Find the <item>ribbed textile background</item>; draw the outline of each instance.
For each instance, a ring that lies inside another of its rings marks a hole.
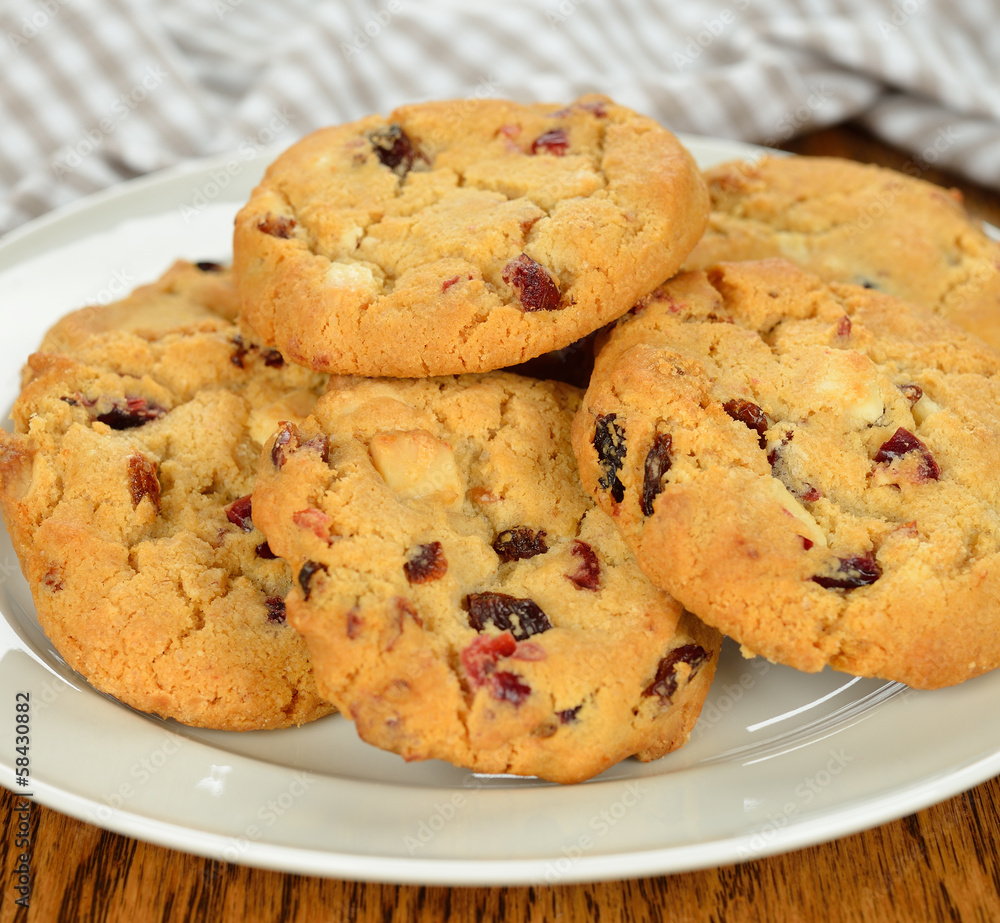
[[[95,189],[193,157],[237,149],[249,156],[270,143],[285,144],[320,126],[428,98],[502,96],[525,101],[564,102],[584,92],[599,91],[658,119],[675,130],[766,143],[856,117],[885,140],[912,152],[916,173],[932,164],[1000,188],[1000,4],[995,0],[562,0],[344,0],[329,2],[243,0],[4,0],[0,19],[0,233]]]

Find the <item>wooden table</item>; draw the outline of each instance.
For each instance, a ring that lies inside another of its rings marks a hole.
[[[899,821],[825,845],[718,869],[637,880],[557,887],[455,888],[380,885],[314,878],[258,870],[191,856],[113,834],[35,804],[31,817],[33,887],[29,912],[15,906],[12,884],[16,863],[14,797],[0,788],[0,923],[23,919],[49,921],[255,920],[415,920],[566,920],[621,921],[690,920],[913,921],[1000,920],[1000,780],[994,778],[967,793]],[[903,169],[910,158],[850,126],[798,138],[786,147],[802,154],[833,154]],[[970,212],[1000,225],[1000,195],[929,170],[923,178],[963,189]]]

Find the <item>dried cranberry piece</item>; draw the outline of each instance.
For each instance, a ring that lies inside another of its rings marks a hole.
[[[880,565],[870,555],[855,555],[845,558],[840,558],[837,572],[831,575],[820,575],[814,576],[810,579],[825,588],[852,589],[873,584],[881,576],[882,572]]]
[[[124,408],[117,400],[109,411],[95,416],[98,421],[107,425],[112,429],[118,431],[138,427],[162,416],[166,413],[165,409],[141,397],[126,397],[126,402]]]
[[[921,457],[919,467],[919,476],[921,480],[939,480],[941,469],[924,443],[913,434],[900,426],[889,440],[882,444],[874,457],[874,461],[879,463],[892,461],[911,452],[918,452]]]
[[[530,558],[548,551],[548,547],[545,541],[546,532],[542,529],[536,532],[525,526],[518,526],[500,533],[491,545],[503,563]]]
[[[160,486],[157,476],[156,465],[140,454],[129,456],[128,463],[128,476],[133,508],[137,508],[143,498],[148,497],[158,512],[160,508]]]
[[[249,532],[253,531],[254,527],[252,520],[252,497],[248,495],[236,500],[226,508],[226,514],[229,521],[237,526],[245,532]]]
[[[423,621],[412,601],[405,597],[397,596],[394,600],[396,610],[395,615],[395,620],[397,633],[390,643],[386,644],[386,650],[391,650],[400,634],[401,636],[404,626],[404,619],[409,618],[419,627],[423,628]]]
[[[492,696],[498,700],[510,702],[515,705],[519,705],[531,694],[531,688],[516,674],[504,671],[494,673],[490,678],[488,683]]]
[[[494,671],[498,658],[511,656],[517,650],[517,644],[509,631],[497,636],[482,635],[475,638],[461,651],[461,658],[464,669],[475,689],[482,686]]]
[[[43,576],[43,585],[54,593],[64,589],[64,582],[61,573],[54,567],[50,567]]]
[[[540,645],[531,641],[524,641],[517,643],[515,652],[510,656],[514,659],[528,661],[539,661],[547,659],[547,654],[544,648]]]
[[[522,641],[533,635],[549,630],[553,626],[546,615],[531,599],[514,597],[507,594],[491,592],[468,594],[465,602],[470,626],[478,631],[482,631],[487,624],[491,624],[501,631],[510,631],[515,640]]]
[[[275,216],[269,213],[258,222],[257,226],[260,231],[275,237],[283,239],[291,239],[296,223],[295,219],[287,216]]]
[[[519,223],[523,237],[527,237],[529,233],[539,219],[539,217],[532,217],[520,221]]]
[[[497,661],[501,658],[509,657],[515,653],[518,646],[513,637],[508,631],[496,637],[482,636],[475,638],[461,653],[462,664],[473,688],[477,689],[485,685],[494,698],[517,705],[530,695],[531,689],[518,675],[508,671],[496,671]]]
[[[643,690],[642,696],[658,695],[662,703],[669,703],[677,689],[678,682],[676,674],[677,664],[686,663],[690,665],[689,681],[694,677],[710,656],[705,649],[695,644],[685,644],[672,650],[659,661],[653,682]]]
[[[347,612],[346,621],[346,632],[348,639],[352,640],[358,637],[361,633],[364,627],[364,620],[360,615],[357,608],[353,608]]]
[[[624,430],[615,423],[617,415],[613,413],[599,416],[595,422],[595,432],[593,444],[598,454],[599,462],[605,474],[598,481],[600,486],[610,491],[615,502],[622,502],[625,489],[617,474],[627,453]]]
[[[397,596],[393,601],[396,608],[390,628],[383,636],[383,643],[385,650],[390,651],[394,648],[406,629],[406,620],[409,619],[421,629],[424,625],[424,621],[417,611],[417,607],[413,605],[413,601],[403,596]]]
[[[567,724],[576,723],[578,719],[577,716],[583,705],[579,705],[573,708],[560,711],[556,713],[559,718],[561,724]]]
[[[545,132],[533,141],[531,148],[531,154],[547,153],[557,156],[565,155],[569,147],[569,141],[567,133],[564,128],[557,128]]]
[[[266,540],[255,548],[256,557],[266,560],[275,560],[277,557],[271,549],[267,541]]]
[[[405,562],[403,568],[409,584],[420,584],[429,582],[442,578],[447,571],[448,565],[440,542],[436,541],[418,546],[416,553]]]
[[[574,540],[571,551],[574,556],[580,558],[580,563],[576,572],[571,575],[567,574],[566,577],[579,588],[594,591],[598,589],[599,585],[601,569],[598,557],[590,545],[580,540]]]
[[[577,107],[590,112],[597,118],[603,118],[607,116],[607,110],[604,101],[592,101],[594,102],[579,103]]]
[[[670,469],[672,462],[671,456],[672,438],[669,434],[658,434],[654,436],[653,442],[645,460],[643,488],[641,502],[641,510],[646,517],[653,514],[653,503],[656,497],[663,489],[662,478]]]
[[[405,176],[411,169],[415,160],[419,158],[426,159],[415,148],[410,138],[397,123],[392,123],[385,128],[374,131],[367,136],[380,163],[387,167],[400,177]]]
[[[198,269],[203,272],[220,272],[223,270],[223,266],[218,263],[210,261],[200,261],[195,264]]]
[[[247,345],[241,335],[237,334],[232,339],[235,349],[231,356],[231,362],[240,368],[244,368],[244,358],[252,351],[259,351],[265,365],[274,368],[281,368],[284,364],[284,359],[278,350],[271,348],[262,348],[252,343]]]
[[[296,511],[292,515],[292,520],[295,525],[310,532],[328,544],[332,544],[331,528],[333,521],[331,516],[319,509],[311,507]]]
[[[845,315],[840,318],[837,325],[836,332],[838,337],[846,338],[851,335],[852,327],[852,323],[850,317]]]
[[[558,310],[561,295],[559,289],[549,272],[540,264],[525,253],[509,261],[502,270],[501,277],[516,293],[523,310],[527,312]]]
[[[320,454],[321,460],[325,463],[329,463],[329,438],[324,434],[321,433],[310,438],[301,444],[300,449],[315,451]]]
[[[286,462],[288,453],[298,446],[297,430],[292,423],[283,422],[275,438],[271,451],[272,464],[277,468],[281,468]]]
[[[918,402],[923,397],[923,391],[921,387],[912,383],[907,383],[898,385],[899,389],[907,399],[912,406]]]
[[[298,574],[298,581],[303,591],[304,597],[307,602],[310,597],[311,593],[311,581],[313,577],[319,570],[328,573],[328,568],[324,565],[315,561],[307,560],[302,566]]]
[[[235,348],[230,357],[230,362],[240,368],[244,368],[244,359],[250,349],[245,344],[241,335],[235,335],[232,340]]]
[[[770,425],[766,414],[759,406],[747,400],[740,398],[735,398],[723,403],[723,409],[733,419],[743,423],[749,428],[757,432],[759,437],[759,445],[761,449],[766,448],[767,441],[765,434]]]
[[[267,618],[268,622],[281,624],[286,622],[286,608],[284,599],[279,596],[270,596],[265,599],[265,604],[268,610]]]

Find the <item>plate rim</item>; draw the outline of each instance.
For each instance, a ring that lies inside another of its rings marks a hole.
[[[228,860],[222,847],[227,837],[127,810],[115,810],[107,820],[94,817],[102,802],[47,782],[36,783],[33,796],[38,802],[77,819],[126,836],[195,855],[284,872],[376,882],[435,885],[512,885],[545,883],[546,866],[563,860],[560,856],[503,859],[483,858],[468,859],[376,856],[265,842],[249,842],[238,858]],[[1000,773],[1000,738],[996,745],[948,770],[917,779],[890,794],[878,792],[846,806],[837,805],[796,822],[792,820],[767,843],[745,854],[757,832],[717,840],[648,849],[600,852],[575,858],[568,869],[559,871],[558,883],[616,880],[720,866],[803,848],[876,826],[954,796]],[[136,206],[153,190],[193,184],[233,161],[233,152],[185,161],[158,172],[129,180],[73,201],[17,228],[0,239],[0,274],[27,256],[43,256],[45,239],[54,229],[98,213],[106,223],[107,211]],[[677,133],[688,149],[712,151],[722,159],[751,158],[774,151],[742,142]],[[7,751],[0,753],[1,783],[18,797],[11,757]],[[0,658],[15,649],[31,652],[29,643],[16,636],[12,643],[0,634]],[[274,152],[251,161],[248,176],[260,173]],[[219,202],[243,202],[243,197],[219,196]],[[620,779],[593,783],[602,786],[621,785]],[[14,633],[12,623],[2,626]]]

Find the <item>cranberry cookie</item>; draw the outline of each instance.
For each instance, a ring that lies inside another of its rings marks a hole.
[[[714,674],[721,638],[645,578],[613,526],[580,487],[569,441],[570,425],[582,393],[568,385],[496,373],[484,376],[391,381],[347,380],[323,397],[305,424],[284,426],[265,448],[252,503],[259,524],[296,573],[296,586],[287,598],[289,621],[306,637],[321,692],[354,720],[362,739],[410,759],[440,758],[478,771],[532,775],[560,782],[583,781],[630,755],[654,759],[686,742]]]
[[[66,315],[49,329],[38,349],[39,353],[70,353],[76,351],[92,337],[118,332],[128,332],[147,340],[154,340],[167,333],[187,333],[229,330],[238,315],[238,302],[230,270],[214,262],[192,263],[178,259],[158,280],[139,287],[120,301],[83,308]]]
[[[66,662],[97,687],[136,708],[196,726],[243,730],[301,724],[333,710],[317,693],[304,642],[285,622],[284,598],[292,579],[287,565],[272,554],[252,519],[250,495],[262,443],[281,420],[303,418],[325,385],[324,377],[284,363],[277,351],[252,347],[241,339],[234,324],[213,313],[216,297],[199,300],[192,293],[231,288],[226,272],[183,265],[121,304],[86,309],[60,322],[45,339],[72,348],[70,352],[40,352],[30,356],[24,389],[13,408],[16,434],[0,433],[0,506],[33,594],[40,624]],[[180,280],[191,297],[172,297],[164,290]]]
[[[838,670],[931,688],[957,683],[1000,665],[1000,480],[996,477],[1000,432],[1000,359],[977,338],[923,309],[853,285],[827,284],[783,260],[726,264],[678,276],[616,326],[600,355],[572,436],[584,484],[619,526],[646,573],[690,609],[756,654],[810,672],[830,664]]]
[[[315,132],[278,157],[236,220],[233,265],[246,325],[291,360],[319,370],[348,374],[414,377],[495,370],[568,345],[617,317],[679,267],[704,230],[709,206],[702,178],[687,150],[662,126],[602,97],[591,95],[566,108],[491,100],[425,103]]]
[[[713,203],[708,231],[686,262],[685,268],[702,269],[721,261],[783,257],[829,281],[852,282],[926,306],[1000,349],[1000,245],[988,238],[962,208],[960,193],[881,167],[834,158],[806,157],[766,157],[753,164],[737,161],[716,166],[705,173]]]

